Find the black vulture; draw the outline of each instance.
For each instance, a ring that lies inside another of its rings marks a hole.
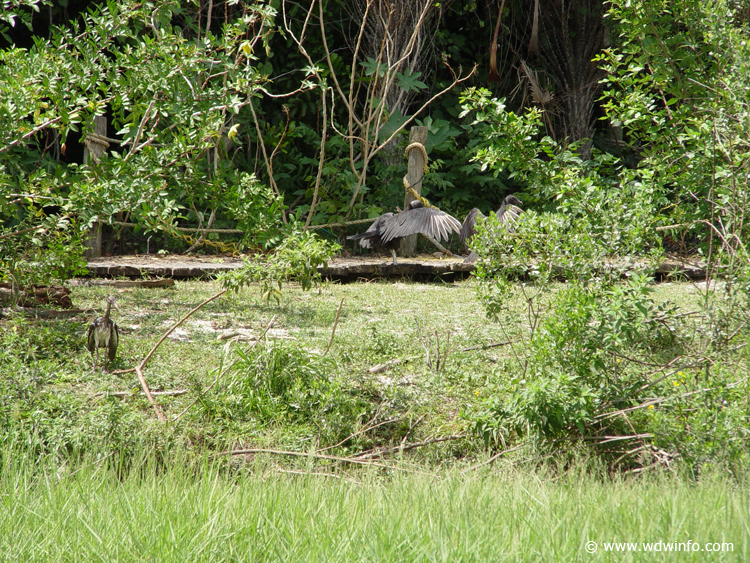
[[[427,207],[418,199],[408,204],[404,210],[397,214],[387,213],[379,217],[365,232],[347,237],[348,240],[359,240],[359,244],[365,248],[384,248],[390,250],[393,257],[393,265],[397,264],[397,250],[402,238],[418,233],[438,241],[449,238],[451,232],[459,233],[461,226],[460,222],[450,215],[436,208]]]
[[[496,213],[499,225],[505,225],[507,229],[514,224],[523,211],[520,207],[522,203],[518,198],[513,195],[509,195],[505,199]],[[474,236],[476,223],[479,218],[486,219],[479,209],[473,208],[465,218],[459,234],[460,241],[465,245]],[[472,263],[476,261],[477,255],[472,251],[464,261],[466,263]]]
[[[108,296],[106,300],[106,310],[104,316],[96,318],[90,325],[88,330],[86,347],[95,358],[94,370],[98,365],[99,348],[107,348],[107,356],[105,360],[104,371],[106,371],[108,361],[113,361],[115,357],[119,341],[119,334],[118,327],[110,317],[110,312],[113,304],[117,309],[114,296]]]

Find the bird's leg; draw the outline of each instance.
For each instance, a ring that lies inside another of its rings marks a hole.
[[[393,259],[393,265],[397,265],[397,251],[394,249],[390,249]]]
[[[94,357],[95,361],[94,366],[94,370],[96,370],[98,366],[98,356],[99,350],[97,346],[96,351]]]

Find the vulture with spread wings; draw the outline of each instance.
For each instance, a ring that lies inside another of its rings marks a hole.
[[[450,215],[438,209],[431,207],[427,207],[419,200],[414,200],[404,210],[397,214],[387,213],[378,218],[365,232],[347,237],[348,240],[358,240],[360,245],[365,248],[384,248],[390,250],[393,257],[393,265],[397,264],[397,252],[402,238],[419,233],[434,241],[447,240],[452,232],[459,233],[462,224]]]

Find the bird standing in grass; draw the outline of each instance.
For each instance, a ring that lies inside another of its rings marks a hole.
[[[513,195],[509,195],[504,200],[501,206],[496,213],[498,223],[509,228],[515,223],[523,211],[520,207],[522,203],[518,198]],[[473,208],[465,218],[460,231],[459,236],[460,242],[466,245],[476,232],[475,226],[479,219],[486,219],[479,209]],[[472,251],[464,261],[466,263],[472,263],[476,261],[477,255]]]
[[[106,348],[107,352],[106,358],[104,364],[104,372],[107,368],[107,363],[113,361],[115,357],[119,341],[119,333],[118,328],[114,321],[110,318],[110,312],[113,305],[119,310],[116,304],[114,296],[108,296],[106,299],[106,310],[104,316],[96,318],[90,325],[88,330],[86,347],[95,359],[94,370],[98,367],[99,348]]]
[[[459,233],[461,225],[454,217],[438,209],[431,207],[425,207],[422,201],[416,200],[408,204],[404,210],[397,214],[387,213],[378,218],[365,232],[347,237],[348,240],[358,240],[361,246],[368,249],[377,247],[389,249],[393,257],[393,264],[397,265],[397,252],[402,238],[418,233],[423,235],[434,242],[449,238],[451,232]]]

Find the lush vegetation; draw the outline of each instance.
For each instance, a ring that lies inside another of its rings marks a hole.
[[[476,54],[486,52],[498,7],[460,0],[438,3],[405,2],[396,12],[414,20],[378,30],[379,7],[360,14],[366,3],[315,2],[309,7],[287,2],[189,2],[60,4],[39,0],[2,4],[0,156],[0,220],[19,248],[46,248],[65,231],[65,244],[74,248],[92,225],[103,224],[106,250],[145,250],[148,235],[161,250],[261,250],[277,246],[287,228],[308,227],[382,212],[401,204],[407,126],[427,125],[430,168],[423,187],[433,202],[461,217],[470,207],[493,208],[512,190],[523,194],[524,203],[539,210],[579,213],[601,222],[611,197],[637,201],[626,209],[636,228],[670,226],[658,236],[691,252],[712,236],[735,248],[742,239],[746,199],[747,77],[747,12],[733,2],[682,0],[668,8],[661,2],[612,2],[604,14],[601,1],[574,0],[562,18],[556,0],[537,1],[539,25],[528,29],[528,8],[521,2],[503,2],[496,67],[492,72]],[[534,117],[523,125],[533,144],[511,148],[502,138],[520,134],[513,119],[493,124],[461,106],[465,90],[490,84],[494,103],[508,107],[508,114]],[[242,234],[201,236],[175,228],[186,225],[237,228]],[[15,250],[2,238],[4,257]],[[75,274],[75,264],[66,264],[63,273]],[[563,44],[566,33],[575,39],[575,45]],[[378,48],[384,42],[393,44],[393,51]],[[325,234],[342,238],[338,228]],[[2,264],[5,278],[13,266]]]
[[[248,447],[370,459],[380,449],[389,460],[406,444],[406,458],[428,465],[468,465],[510,448],[533,466],[552,452],[564,459],[585,452],[617,470],[670,469],[696,476],[714,467],[742,475],[747,465],[748,412],[746,334],[737,328],[731,287],[671,283],[648,286],[637,274],[625,285],[601,283],[527,284],[483,280],[455,285],[389,284],[320,285],[314,292],[293,284],[285,287],[277,302],[263,300],[259,283],[224,295],[195,312],[159,348],[143,371],[147,380],[165,414],[166,423],[159,422],[141,390],[135,372],[92,372],[90,355],[83,346],[85,320],[33,320],[15,316],[2,320],[0,375],[2,386],[0,420],[5,444],[30,447],[30,455],[53,456],[66,463],[96,454],[127,467],[145,450],[163,456],[183,449],[196,454]],[[216,291],[214,283],[179,283],[175,289],[132,289],[118,295],[121,344],[113,370],[137,366],[167,328]],[[74,287],[74,301],[84,307],[101,307],[106,289]],[[488,322],[475,297],[476,291],[498,322]]]
[[[218,557],[217,534],[237,538],[237,526],[257,531],[241,538],[254,557],[373,559],[582,559],[585,540],[639,541],[733,541],[737,560],[747,559],[746,523],[750,425],[750,257],[748,253],[750,53],[747,6],[729,0],[520,2],[402,2],[399,21],[383,27],[385,2],[99,2],[80,10],[70,3],[27,0],[0,3],[0,282],[9,283],[13,305],[20,289],[84,274],[83,249],[92,233],[103,227],[105,250],[248,252],[246,267],[217,281],[228,292],[197,310],[141,367],[158,406],[147,401],[133,371],[168,327],[219,289],[213,284],[184,283],[171,290],[134,289],[120,292],[121,348],[113,372],[93,372],[82,344],[85,319],[30,318],[9,307],[0,321],[0,486],[8,509],[0,517],[1,549],[22,560],[60,559],[79,550],[101,558],[138,559],[176,545],[181,560]],[[429,127],[424,194],[459,217],[474,205],[486,213],[513,191],[524,201],[525,214],[511,229],[486,220],[470,245],[481,258],[472,281],[458,284],[322,284],[316,268],[336,254],[346,229],[329,224],[379,214],[402,203],[406,130],[415,123]],[[655,285],[657,265],[674,253],[702,262],[708,277],[699,285],[676,278]],[[364,544],[358,537],[382,537],[383,521],[402,523],[413,508],[428,516],[401,527],[397,541]],[[131,524],[162,514],[183,524],[143,538]],[[71,296],[81,308],[101,306],[105,289],[75,285]],[[566,528],[577,533],[528,536],[529,553],[508,530],[521,521],[525,531]],[[490,71],[480,59],[501,5],[497,53]],[[326,537],[301,524],[332,502]],[[244,509],[256,504],[297,507],[281,519]],[[221,532],[212,529],[220,506],[238,515]],[[640,483],[622,476],[666,474],[673,480]],[[45,512],[55,532],[37,542]],[[512,474],[519,467],[543,478],[545,483]],[[497,517],[497,498],[516,512]],[[303,472],[303,479],[278,477],[281,472]],[[645,507],[647,495],[664,497]],[[372,504],[382,511],[361,517]],[[429,474],[402,480],[400,473]]]

